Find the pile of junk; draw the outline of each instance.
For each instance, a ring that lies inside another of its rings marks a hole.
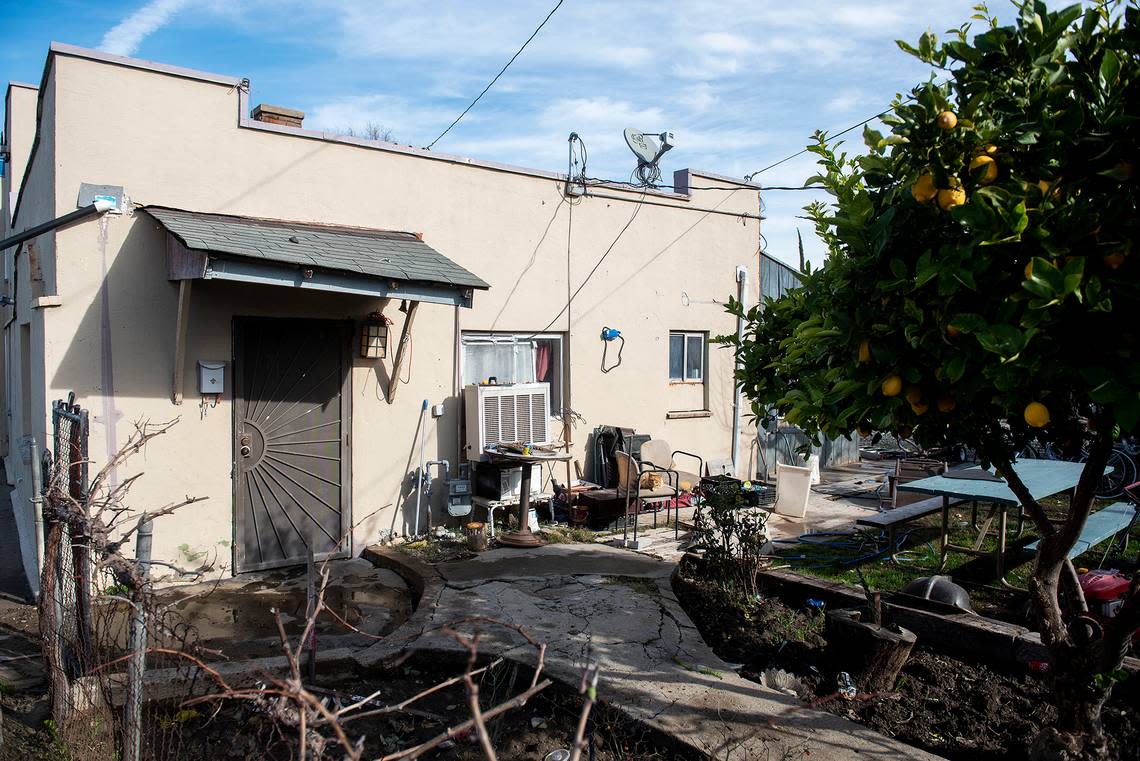
[[[600,425],[593,430],[587,442],[588,461],[585,477],[570,487],[576,498],[570,513],[570,522],[596,529],[611,527],[625,515],[627,497],[623,484],[630,485],[630,493],[642,497],[639,512],[650,512],[697,505],[712,492],[724,494],[739,493],[743,504],[750,506],[770,506],[775,502],[776,486],[762,481],[752,482],[733,477],[731,459],[706,459],[699,454],[674,448],[666,441],[627,427]],[[635,476],[638,488],[633,488]]]

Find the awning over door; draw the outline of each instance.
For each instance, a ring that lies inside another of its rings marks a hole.
[[[168,231],[167,261],[170,280],[219,279],[471,307],[474,289],[487,289],[489,284],[426,244],[419,235],[413,233],[302,223],[187,211],[148,205],[144,209]]]

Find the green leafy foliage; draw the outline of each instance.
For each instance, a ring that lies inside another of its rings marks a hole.
[[[745,339],[725,336],[743,363],[738,378],[761,421],[774,412],[818,437],[847,435],[858,428],[899,432],[925,444],[1001,442],[1015,448],[1031,436],[1070,444],[1092,418],[1132,433],[1140,429],[1140,252],[1136,252],[1140,113],[1140,15],[1135,2],[1048,10],[1044,3],[1027,1],[1013,26],[999,26],[982,5],[974,18],[985,26],[972,40],[968,24],[952,32],[946,42],[927,32],[916,45],[898,44],[937,70],[883,118],[890,134],[865,129],[866,154],[851,157],[820,132],[809,149],[818,157],[819,173],[807,182],[824,184],[834,201],[807,207],[829,254],[824,267],[802,274],[802,287],[745,312],[735,301],[728,310],[747,319]],[[1031,429],[1023,418],[1025,407],[1035,401],[1048,406],[1052,421],[1044,430]],[[928,201],[915,185],[925,175],[938,190],[962,189],[965,202],[951,206],[946,192]],[[895,375],[903,382],[903,394],[884,396],[881,384]],[[947,110],[957,114],[956,127],[940,128],[937,116]],[[989,158],[996,164],[996,177],[987,176]],[[860,362],[863,341],[870,355]]]

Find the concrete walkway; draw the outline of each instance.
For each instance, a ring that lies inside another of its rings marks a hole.
[[[715,759],[931,759],[938,758],[842,718],[806,707],[796,698],[761,687],[736,675],[704,642],[670,590],[673,563],[602,545],[589,546],[566,544],[527,550],[500,549],[487,552],[472,560],[435,567],[439,575],[425,583],[417,613],[390,637],[356,656],[367,667],[393,660],[408,650],[457,651],[458,644],[438,631],[441,625],[469,616],[485,616],[520,626],[547,645],[546,672],[568,683],[576,684],[587,661],[600,665],[599,698]],[[481,653],[506,656],[533,666],[536,652],[518,634],[500,627],[482,625]]]

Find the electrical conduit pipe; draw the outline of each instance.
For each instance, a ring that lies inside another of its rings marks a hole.
[[[734,475],[739,475],[740,439],[742,412],[742,386],[736,377],[736,373],[743,367],[738,354],[734,361],[733,394],[733,416],[731,450],[732,467]],[[746,304],[748,275],[746,267],[737,265],[735,273],[738,289],[737,298],[741,306],[742,314],[748,309]],[[737,319],[737,335],[738,341],[742,341],[744,336],[745,324],[744,318],[740,315]]]

